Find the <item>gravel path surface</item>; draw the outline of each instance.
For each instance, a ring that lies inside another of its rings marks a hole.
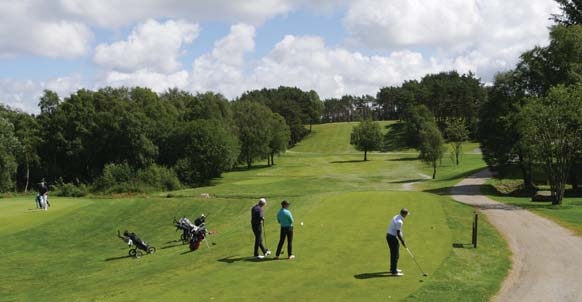
[[[578,302],[582,301],[582,238],[576,236],[570,231],[547,219],[541,217],[521,208],[500,203],[481,195],[480,187],[490,176],[489,170],[483,170],[462,181],[451,189],[451,194],[455,200],[477,207],[502,234],[508,243],[512,253],[512,268],[498,293],[493,300],[498,301],[532,301],[557,302],[566,301]]]

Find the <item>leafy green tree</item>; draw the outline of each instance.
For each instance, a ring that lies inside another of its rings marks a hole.
[[[548,96],[543,98],[534,98],[522,109],[523,121],[527,121],[528,131],[525,135],[528,143],[533,152],[535,159],[543,164],[544,170],[550,183],[553,204],[561,204],[569,172],[577,151],[581,150],[582,140],[582,84],[569,87],[560,85],[550,90]]]
[[[374,122],[370,120],[364,120],[354,127],[351,134],[350,143],[359,151],[364,151],[364,161],[367,161],[367,152],[372,151],[380,150],[382,147],[383,138],[380,126],[377,122]]]
[[[270,126],[271,130],[271,138],[269,142],[269,157],[268,159],[269,165],[274,165],[274,155],[279,155],[280,153],[285,152],[289,143],[290,137],[290,130],[283,117],[276,113],[273,113]]]
[[[433,172],[432,179],[436,178],[437,167],[439,162],[440,162],[446,149],[444,145],[444,140],[440,131],[435,125],[431,125],[422,129],[420,133],[419,158],[424,162],[430,164],[433,168]]]
[[[466,126],[466,122],[461,118],[454,118],[446,121],[446,126],[445,131],[446,137],[452,148],[452,154],[455,160],[455,164],[459,166],[460,160],[460,156],[462,153],[462,147],[464,143],[468,140],[469,136],[469,132]]]
[[[271,137],[271,125],[272,111],[268,108],[260,103],[248,100],[237,101],[232,104],[234,117],[235,122],[238,128],[239,138],[241,149],[239,161],[246,163],[249,170],[252,166],[252,163],[258,159],[265,158],[269,151],[269,144]]]
[[[310,130],[306,129],[305,125],[319,122],[323,105],[316,92],[312,91],[307,92],[295,87],[286,87],[282,86],[275,89],[264,89],[245,92],[240,98],[241,101],[248,100],[260,103],[268,107],[270,110],[283,116],[290,128],[291,134],[290,146],[292,146],[301,140],[308,134]]]
[[[420,134],[422,130],[435,124],[435,120],[433,115],[426,106],[422,105],[416,105],[410,109],[409,114],[406,120],[405,125],[405,129],[409,146],[415,147],[415,148],[419,146],[421,142],[420,138]]]
[[[532,173],[533,160],[530,149],[523,135],[527,132],[528,128],[521,119],[519,114],[526,101],[525,94],[514,71],[497,74],[493,86],[488,89],[488,98],[479,111],[478,137],[483,157],[488,166],[500,172],[504,169],[498,169],[517,162],[522,174],[523,181],[526,192],[535,190]]]
[[[14,135],[14,126],[9,121],[2,117],[0,117],[0,192],[5,192],[14,188],[15,186],[14,177],[17,167],[17,160],[16,155],[21,147],[19,142]]]
[[[184,157],[178,160],[175,167],[178,174],[181,180],[189,184],[201,184],[206,183],[211,179],[220,176],[222,172],[228,171],[234,167],[237,161],[240,152],[238,140],[236,136],[227,125],[218,120],[196,120],[188,123],[184,130],[184,135],[186,146],[184,152]]]
[[[552,14],[552,20],[559,24],[567,25],[582,24],[582,1],[578,0],[555,0],[559,5],[562,12],[561,14]]]
[[[555,26],[551,29],[550,36],[550,44],[545,47],[537,47],[522,54],[515,71],[516,77],[523,91],[532,96],[545,96],[552,87],[560,84],[569,85],[575,84],[582,81],[582,25],[573,25],[571,26]]]

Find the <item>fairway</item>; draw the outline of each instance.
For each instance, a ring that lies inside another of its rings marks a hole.
[[[311,301],[487,301],[497,290],[509,267],[507,248],[499,234],[482,218],[480,227],[482,241],[479,249],[453,248],[453,244],[468,244],[473,208],[455,203],[442,192],[467,174],[484,166],[479,154],[465,154],[462,166],[455,167],[445,158],[435,181],[422,178],[430,169],[416,160],[414,154],[369,153],[367,162],[362,162],[363,156],[349,145],[349,135],[355,123],[314,125],[313,134],[286,154],[275,159],[275,166],[258,165],[250,170],[242,169],[227,173],[206,187],[129,198],[67,199],[51,196],[52,207],[46,212],[35,210],[33,196],[0,199],[0,237],[3,247],[0,251],[0,301]],[[268,204],[265,209],[267,245],[274,253],[279,233],[275,216],[282,198],[289,200],[295,221],[294,260],[252,259],[253,238],[250,226],[250,209],[261,196],[267,198]],[[411,211],[404,224],[405,239],[429,277],[424,278],[405,250],[401,249],[399,266],[407,274],[400,279],[385,275],[389,268],[389,254],[385,236],[389,221],[403,206]],[[208,229],[218,231],[198,250],[191,253],[183,244],[174,242],[179,236],[172,224],[173,217],[194,217],[206,213]],[[135,231],[144,240],[157,248],[157,253],[137,259],[127,257],[127,246],[115,236],[116,230]],[[209,193],[212,198],[200,198],[202,193]]]

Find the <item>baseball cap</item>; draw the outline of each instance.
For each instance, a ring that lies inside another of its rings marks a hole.
[[[259,200],[259,204],[261,204],[266,205],[267,203],[266,199],[264,198],[260,198]]]

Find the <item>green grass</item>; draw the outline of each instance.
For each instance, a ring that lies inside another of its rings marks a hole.
[[[582,236],[582,197],[565,197],[562,202],[562,205],[552,205],[551,202],[532,202],[530,197],[512,196],[499,193],[495,187],[507,183],[511,183],[520,182],[520,180],[510,179],[511,180],[497,179],[491,179],[486,186],[482,187],[482,192],[489,197],[497,201],[512,205],[516,205],[525,208],[552,220],[561,225],[575,232],[578,236]]]
[[[508,251],[499,234],[482,218],[481,225],[481,245],[478,249],[453,247],[454,243],[470,243],[472,208],[453,202],[446,194],[448,187],[484,164],[477,155],[465,155],[463,165],[456,167],[444,160],[436,181],[424,180],[421,175],[430,169],[416,160],[416,154],[371,153],[368,162],[362,162],[362,154],[349,147],[349,134],[354,123],[314,125],[314,133],[290,152],[276,160],[276,166],[233,171],[212,182],[210,186],[136,198],[112,199],[67,199],[51,197],[52,206],[48,212],[34,210],[34,196],[0,199],[0,237],[3,247],[0,251],[0,301],[123,301],[134,300],[159,301],[193,300],[198,301],[397,301],[487,301],[497,290],[509,266]],[[257,261],[251,260],[253,239],[249,224],[250,208],[259,197],[266,197],[270,203],[265,207],[268,246],[274,250],[279,230],[275,217],[281,199],[289,199],[296,222],[303,221],[305,226],[296,225],[294,245],[295,261]],[[431,275],[423,280],[412,259],[401,249],[400,267],[407,273],[403,278],[385,277],[389,267],[389,253],[385,238],[388,222],[404,206],[413,213],[406,219],[404,230],[407,242],[422,266]],[[183,245],[171,242],[179,237],[171,223],[173,217],[183,215],[193,218],[201,213],[208,214],[208,227],[219,232],[208,240],[214,244],[192,253]],[[127,257],[127,247],[114,234],[119,229],[134,230],[146,241],[158,248],[158,253],[137,260]],[[406,182],[422,181],[413,187],[418,191],[401,191]],[[211,193],[212,199],[199,198],[201,193]]]

